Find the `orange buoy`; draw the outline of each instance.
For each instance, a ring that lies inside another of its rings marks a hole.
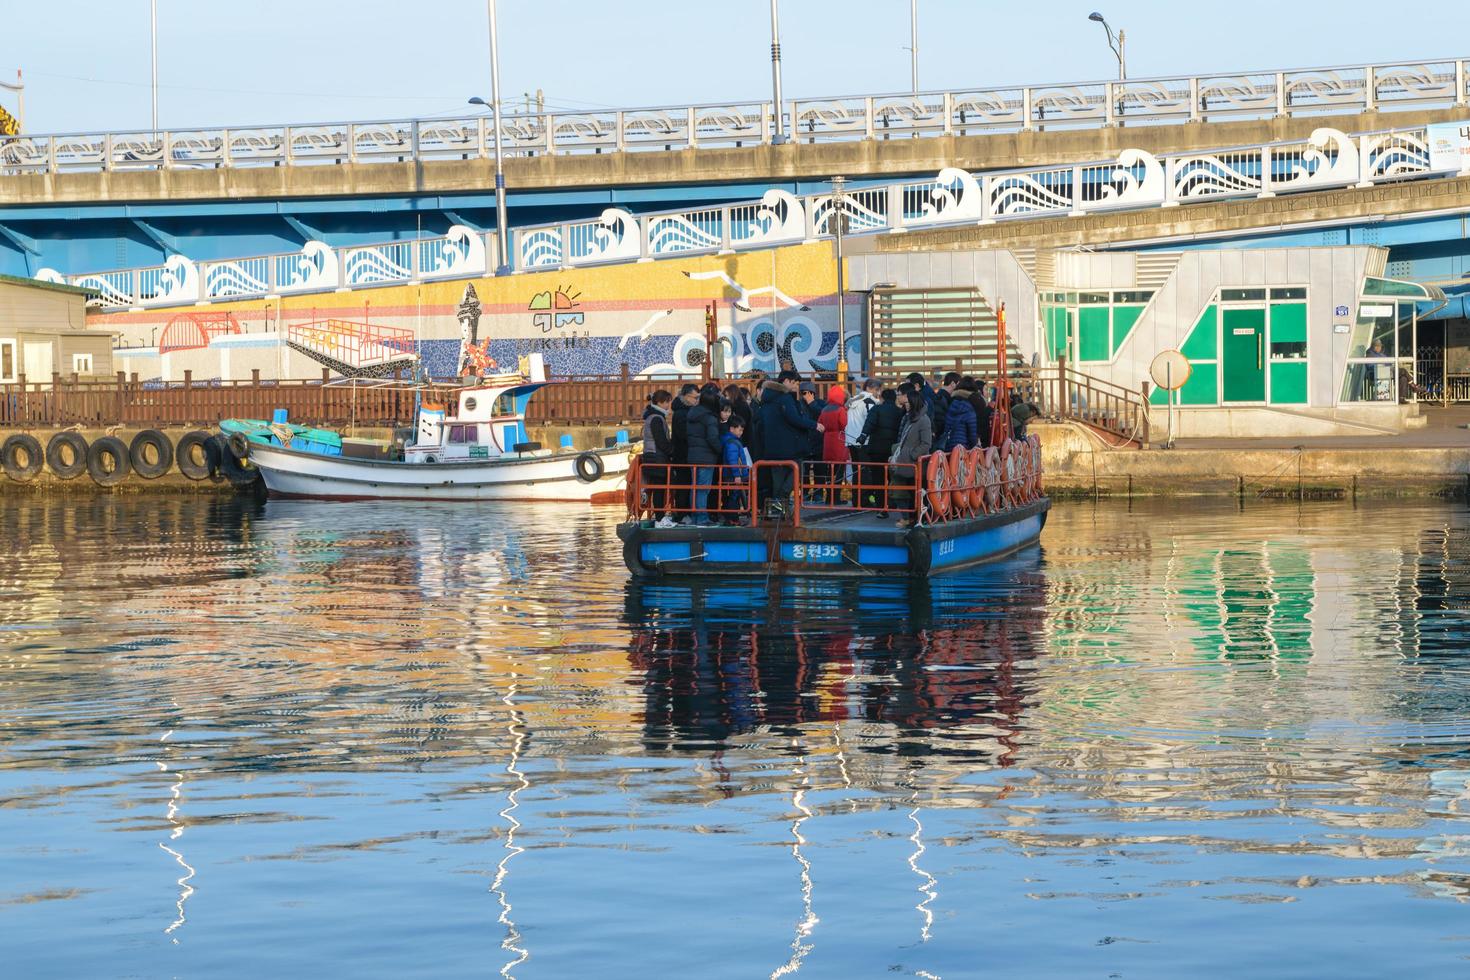
[[[957,516],[968,511],[968,499],[969,471],[967,450],[962,446],[955,446],[948,455],[948,471],[952,479],[953,490],[951,496],[951,505]]]
[[[967,484],[968,488],[967,497],[970,511],[977,514],[985,512],[984,485],[984,449],[976,448],[967,453],[968,479]]]
[[[927,501],[930,509],[940,520],[948,516],[950,505],[949,476],[945,453],[931,453],[926,472]]]

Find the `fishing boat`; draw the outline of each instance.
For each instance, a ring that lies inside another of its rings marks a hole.
[[[273,420],[231,419],[220,424],[230,452],[257,470],[271,496],[340,499],[616,501],[622,498],[630,463],[630,448],[625,431],[607,440],[605,447],[579,452],[571,449],[569,436],[557,450],[547,450],[529,439],[525,424],[526,407],[534,393],[549,382],[515,374],[487,376],[473,386],[458,389],[448,403],[418,402],[414,427],[399,440],[348,440],[333,431],[292,424],[279,409]]]
[[[1007,439],[997,447],[934,453],[909,466],[866,464],[852,466],[854,479],[835,491],[828,476],[807,463],[761,462],[752,469],[719,466],[707,508],[699,512],[687,469],[635,464],[627,485],[628,519],[618,527],[626,566],[639,578],[698,576],[738,577],[815,576],[845,578],[888,577],[920,578],[962,570],[1009,556],[1037,544],[1051,505],[1043,490],[1041,444],[1034,435],[1024,439]],[[760,506],[764,470],[788,469],[795,491],[787,507]],[[688,515],[720,519],[714,525],[681,522]]]

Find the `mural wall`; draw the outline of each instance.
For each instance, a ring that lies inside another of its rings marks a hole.
[[[378,375],[401,337],[409,337],[422,367],[433,377],[452,377],[474,364],[513,366],[521,355],[541,352],[555,375],[617,375],[625,363],[631,374],[652,378],[699,372],[706,357],[705,309],[714,303],[718,328],[716,359],[728,374],[775,367],[789,359],[801,371],[832,370],[845,348],[850,365],[859,365],[862,294],[848,294],[847,344],[838,342],[835,262],[829,242],[743,253],[393,286],[196,307],[88,315],[88,326],[117,332],[117,368],[146,380],[180,380],[187,370],[195,380],[249,378],[255,369],[265,378],[316,378],[326,366],[333,375]],[[239,334],[209,337],[207,345],[185,350],[158,345],[170,322],[203,311],[232,313],[243,328]],[[302,343],[303,325],[309,325],[309,340]]]

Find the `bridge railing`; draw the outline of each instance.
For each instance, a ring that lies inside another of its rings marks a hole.
[[[1106,210],[1165,208],[1191,203],[1255,198],[1467,172],[1470,158],[1434,153],[1426,126],[1351,135],[1323,127],[1302,140],[1157,156],[1131,148],[1111,160],[974,174],[948,167],[930,179],[855,187],[838,199],[828,192],[799,196],[780,189],[769,189],[759,201],[641,214],[611,207],[596,218],[511,229],[510,252],[514,271],[534,271],[699,254],[714,254],[829,238],[842,223],[845,235],[896,233],[916,229],[1083,215]],[[36,277],[95,289],[104,308],[156,307],[485,275],[496,246],[493,235],[455,224],[445,236],[336,248],[313,240],[299,252],[196,263],[179,254],[157,267],[69,276],[44,268]]]
[[[1470,58],[1443,58],[1374,64],[888,94],[802,98],[782,102],[779,127],[772,103],[763,100],[607,110],[503,114],[501,134],[506,153],[515,156],[680,150],[706,146],[768,145],[782,132],[800,142],[888,139],[1147,123],[1204,122],[1230,119],[1467,105],[1470,101]],[[447,119],[401,119],[102,133],[42,134],[0,139],[0,174],[207,168],[480,159],[494,155],[494,125],[484,115]]]

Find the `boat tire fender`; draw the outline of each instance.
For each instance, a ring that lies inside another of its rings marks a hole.
[[[926,577],[930,573],[932,557],[932,538],[929,528],[921,526],[914,526],[907,532],[906,541],[909,552],[909,574],[914,577]]]
[[[574,460],[574,471],[577,478],[580,482],[588,484],[597,482],[602,476],[604,472],[604,465],[601,457],[592,452],[583,452]]]
[[[187,433],[180,438],[174,450],[174,457],[180,473],[191,481],[200,481],[211,478],[217,469],[217,464],[213,460],[211,455],[212,439],[207,432],[196,430]],[[194,455],[197,446],[201,461],[196,461]]]
[[[233,452],[226,439],[221,435],[214,435],[210,441],[215,445],[218,458],[217,471],[236,488],[245,488],[251,486],[258,477],[258,471],[246,466],[245,462]]]
[[[89,446],[88,441],[75,431],[62,431],[52,436],[47,445],[45,455],[46,464],[53,474],[61,480],[70,480],[76,478],[86,471]],[[70,448],[70,461],[68,462],[64,451]]]
[[[24,483],[29,482],[39,475],[44,464],[44,458],[39,441],[29,434],[20,433],[9,436],[0,449],[0,466],[8,478],[14,481]],[[23,453],[25,462],[21,462]]]
[[[91,443],[87,453],[86,466],[89,475],[95,484],[104,487],[112,487],[125,481],[131,469],[129,449],[118,437],[106,436]],[[106,464],[109,460],[111,464],[110,470]]]
[[[174,463],[174,452],[173,445],[165,434],[155,429],[147,429],[136,434],[129,445],[129,455],[132,469],[141,478],[151,480],[162,476],[167,473]],[[154,449],[154,458],[150,461],[148,454],[149,446]]]
[[[231,432],[226,440],[227,448],[233,456],[242,461],[248,458],[250,451],[250,442],[243,432]]]

